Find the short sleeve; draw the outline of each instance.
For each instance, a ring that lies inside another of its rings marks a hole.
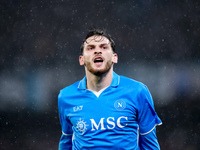
[[[155,111],[153,100],[151,95],[147,87],[145,86],[143,86],[143,87],[138,95],[138,117],[139,133],[142,135],[148,134],[150,132],[154,129],[156,125],[161,125],[162,123],[162,122]]]

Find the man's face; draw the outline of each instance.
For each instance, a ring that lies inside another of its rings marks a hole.
[[[113,67],[113,63],[117,63],[118,58],[116,53],[115,52],[114,54],[109,41],[106,37],[102,36],[94,36],[90,37],[85,41],[83,49],[83,56],[82,54],[79,58],[80,65],[85,65],[86,71],[88,71],[93,74],[97,75],[101,75],[107,72]]]

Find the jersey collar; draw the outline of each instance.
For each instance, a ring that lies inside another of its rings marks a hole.
[[[117,87],[119,84],[120,80],[120,76],[113,71],[113,78],[110,86],[113,87]],[[86,76],[79,82],[78,89],[86,89],[86,83],[87,79]]]

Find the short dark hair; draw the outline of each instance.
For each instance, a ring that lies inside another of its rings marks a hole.
[[[89,31],[86,36],[82,43],[81,48],[80,46],[81,52],[81,54],[83,54],[84,44],[89,37],[96,36],[104,36],[105,37],[110,41],[112,50],[113,50],[114,53],[115,51],[115,44],[111,36],[107,33],[106,32],[104,29],[97,29],[96,28],[89,30]]]

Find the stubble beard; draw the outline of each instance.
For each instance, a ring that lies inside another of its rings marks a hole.
[[[85,62],[85,66],[89,72],[97,76],[100,76],[108,72],[109,72],[109,71],[111,68],[113,64],[112,61],[108,61],[105,66],[105,67],[101,69],[97,69],[93,68],[90,62]]]

